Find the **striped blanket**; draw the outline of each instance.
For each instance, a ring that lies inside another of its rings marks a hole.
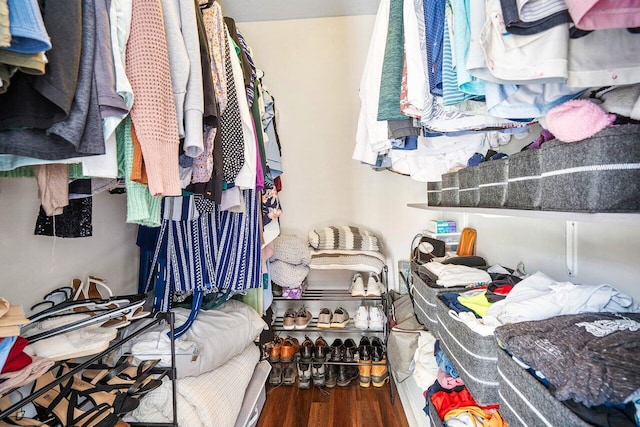
[[[314,230],[309,232],[309,242],[312,247],[318,250],[333,250],[338,249],[342,250],[375,251],[380,251],[381,245],[376,235],[365,229],[353,226],[330,226],[320,229]]]

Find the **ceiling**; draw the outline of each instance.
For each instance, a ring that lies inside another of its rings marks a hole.
[[[283,20],[359,15],[375,15],[379,4],[379,0],[219,0],[225,15],[233,18],[238,22]]]

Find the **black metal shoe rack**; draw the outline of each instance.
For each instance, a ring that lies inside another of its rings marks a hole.
[[[285,330],[283,327],[283,315],[277,316],[274,320],[272,327],[274,331],[286,334],[292,334],[303,335],[309,332],[349,334],[356,335],[372,334],[373,335],[382,335],[385,346],[385,353],[388,335],[390,330],[389,325],[389,319],[391,319],[391,306],[389,298],[388,275],[388,267],[385,265],[382,270],[380,279],[386,290],[381,296],[359,297],[352,296],[348,289],[315,289],[311,286],[304,291],[300,299],[290,299],[279,296],[273,299],[277,301],[298,302],[303,303],[306,301],[328,301],[332,302],[347,301],[358,301],[363,302],[372,301],[381,303],[385,314],[387,318],[382,331],[365,330],[359,329],[354,326],[354,320],[350,311],[350,321],[348,325],[343,328],[321,328],[317,327],[317,316],[314,316],[310,324],[306,328],[302,329]],[[395,397],[393,380],[390,363],[387,356],[386,358],[387,368],[389,376],[389,385],[391,402],[394,403]],[[357,366],[364,365],[357,362],[337,362],[328,360],[322,363],[329,365],[344,365]],[[289,362],[269,362],[272,363],[291,363]]]
[[[141,319],[140,322],[146,321],[147,323],[126,337],[115,341],[104,351],[91,357],[83,363],[44,387],[24,398],[0,413],[0,421],[23,406],[31,402],[44,393],[69,379],[77,373],[87,368],[94,363],[99,361],[128,341],[147,331],[165,320],[169,324],[171,343],[171,367],[161,368],[154,368],[151,372],[162,376],[166,376],[170,378],[172,383],[172,405],[173,421],[170,423],[140,423],[136,422],[128,423],[133,426],[177,427],[177,399],[175,357],[174,315],[171,311],[166,313],[157,313],[153,319]],[[57,362],[51,369],[55,369],[61,362]],[[5,393],[10,394],[13,390]]]

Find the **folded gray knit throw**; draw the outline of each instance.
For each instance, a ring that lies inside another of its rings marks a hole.
[[[319,250],[329,250],[333,249],[350,250],[380,251],[381,245],[376,235],[365,229],[353,226],[331,226],[314,230],[309,233],[309,242],[312,247]]]
[[[307,266],[299,264],[297,265],[278,260],[276,260],[271,262],[271,280],[275,283],[283,287],[294,288],[299,287],[307,276],[310,270]]]

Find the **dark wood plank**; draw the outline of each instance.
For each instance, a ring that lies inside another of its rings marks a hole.
[[[336,387],[332,389],[313,387],[308,390],[301,390],[294,386],[267,387],[267,398],[257,425],[259,427],[325,427],[329,426],[342,427],[358,427],[362,426],[373,427],[409,427],[400,401],[398,397],[392,406],[390,399],[388,384],[380,388],[362,388],[356,382],[346,387]]]

